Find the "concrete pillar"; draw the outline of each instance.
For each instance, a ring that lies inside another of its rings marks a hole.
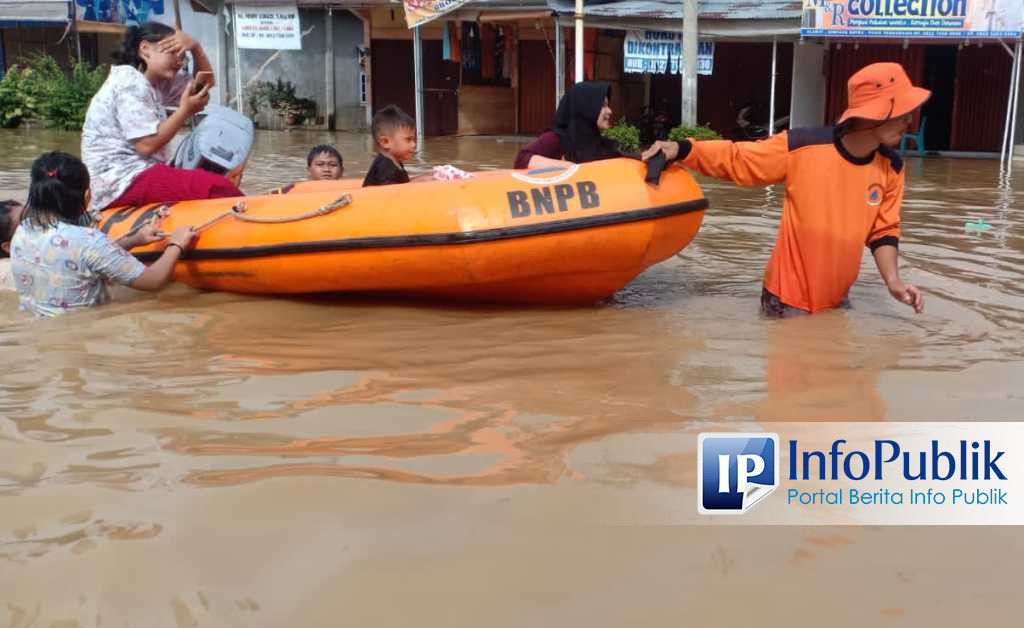
[[[575,69],[575,83],[583,82],[585,79],[584,56],[584,22],[583,9],[584,5],[583,0],[576,0],[575,11],[575,53],[574,57]]]
[[[334,40],[333,9],[328,7],[325,13],[325,42],[324,49],[325,71],[325,125],[327,129],[333,131],[335,127],[336,104],[335,91],[335,63]]]
[[[827,78],[824,65],[827,50],[826,45],[808,40],[804,40],[793,44],[793,63],[790,120],[790,128],[822,126],[836,122],[824,120],[827,89]]]
[[[215,65],[216,84],[212,98],[216,104],[227,104],[229,96],[229,66],[227,48],[227,19],[224,11],[217,11],[217,39],[216,58],[212,60]],[[232,26],[232,40],[234,36],[233,24]]]
[[[690,126],[697,126],[697,92],[698,20],[697,0],[683,0],[683,55],[681,73],[682,96],[681,101],[681,120],[683,125]]]
[[[417,26],[413,30],[414,81],[415,99],[415,116],[417,128],[417,148],[419,152],[423,150],[425,130],[424,104],[423,100],[424,94],[423,64],[422,51],[422,38],[421,27]]]
[[[241,56],[238,41],[238,22],[236,5],[231,4],[232,30],[233,57],[234,65],[235,93],[235,102],[237,111],[244,114],[245,102],[245,95],[243,90],[243,86],[241,64]]]

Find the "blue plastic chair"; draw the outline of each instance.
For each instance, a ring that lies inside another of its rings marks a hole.
[[[926,151],[924,141],[924,136],[927,119],[927,116],[922,116],[920,124],[917,133],[906,133],[902,136],[899,149],[902,154],[906,151],[906,144],[908,139],[914,140],[918,152],[920,156],[924,156]]]

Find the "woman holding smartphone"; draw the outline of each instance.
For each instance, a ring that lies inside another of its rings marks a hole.
[[[91,175],[92,211],[99,211],[107,207],[210,198],[242,196],[242,192],[228,178],[203,170],[186,170],[169,166],[168,144],[192,115],[202,111],[208,103],[210,89],[214,84],[211,64],[201,46],[186,34],[161,23],[150,22],[127,29],[120,53],[116,57],[120,64],[113,66],[107,79],[90,103],[83,128],[81,155]],[[196,72],[195,78],[183,71],[187,52],[192,55]],[[177,110],[168,118],[165,107],[177,106]]]

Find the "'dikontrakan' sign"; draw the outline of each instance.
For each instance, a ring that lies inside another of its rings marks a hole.
[[[676,31],[627,31],[624,41],[624,69],[625,73],[679,74],[682,61],[682,34]],[[713,71],[714,55],[714,42],[698,41],[697,74],[704,75],[711,75]]]
[[[1024,20],[1024,3],[1020,0],[804,0],[801,34],[805,36],[834,37],[860,37],[959,39],[969,38],[986,39],[1015,39],[1020,37]]]
[[[294,5],[285,5],[281,6],[263,6],[257,7],[235,6],[236,22],[236,36],[239,48],[253,49],[294,50],[301,49],[301,35],[298,8]]]
[[[411,29],[426,23],[440,16],[450,12],[465,4],[469,0],[403,0],[407,25]]]

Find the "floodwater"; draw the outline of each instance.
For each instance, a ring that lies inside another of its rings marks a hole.
[[[708,525],[695,511],[696,463],[686,439],[716,422],[1020,420],[1024,406],[1024,299],[1021,194],[1024,166],[1002,187],[995,161],[910,158],[904,211],[903,274],[926,292],[926,313],[917,316],[888,296],[868,256],[850,310],[782,321],[764,321],[757,314],[760,278],[777,226],[782,191],[705,182],[711,206],[697,240],[679,255],[649,270],[607,304],[575,309],[476,308],[343,299],[271,299],[200,293],[179,285],[155,296],[119,290],[115,305],[38,323],[16,312],[15,294],[0,293],[0,627],[149,626],[714,626],[767,625],[897,626],[1020,625],[1024,539],[1015,528],[767,527]],[[370,160],[365,137],[300,133],[261,133],[243,188],[256,193],[303,176],[305,149],[326,140],[342,148],[348,175],[362,175]],[[44,132],[0,131],[0,197],[24,195],[28,164],[45,149],[77,150],[77,135]],[[515,139],[429,139],[422,163],[451,163],[468,169],[508,167],[519,145]],[[964,228],[981,218],[990,228]]]

